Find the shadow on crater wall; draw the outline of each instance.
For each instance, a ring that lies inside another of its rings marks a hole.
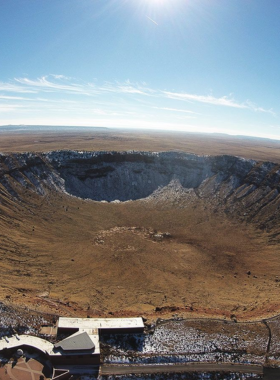
[[[81,198],[87,198],[98,201],[104,200],[108,201],[121,200],[119,201],[135,200],[147,197],[160,187],[166,186],[174,179],[179,180],[184,188],[196,188],[206,179],[218,173],[226,178],[230,174],[229,171],[236,163],[240,163],[240,159],[233,157],[227,157],[223,156],[217,157],[198,156],[190,154],[176,153],[171,152],[165,153],[129,152],[120,153],[118,152],[87,152],[83,154],[76,152],[60,152],[57,158],[54,151],[49,158],[65,182],[65,188],[68,193]],[[247,172],[252,165],[244,161],[243,165]]]

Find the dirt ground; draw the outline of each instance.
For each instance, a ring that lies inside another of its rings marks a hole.
[[[214,316],[230,319],[252,320],[280,313],[279,286],[280,271],[279,248],[278,243],[270,244],[266,232],[258,230],[254,226],[234,220],[221,213],[216,213],[200,200],[184,208],[160,206],[148,202],[138,201],[113,204],[83,200],[63,194],[51,192],[45,197],[25,192],[21,202],[5,197],[0,205],[0,225],[1,229],[0,260],[0,300],[34,310],[69,316],[115,316],[142,315],[150,319],[167,318],[173,315],[188,317]],[[140,133],[115,131],[108,133],[80,134],[2,135],[0,141],[0,151],[46,151],[54,149],[129,150],[181,150],[203,154],[234,154],[250,158],[280,162],[280,144],[269,140],[245,139],[234,137],[172,134]],[[160,239],[155,238],[160,233],[169,233]]]

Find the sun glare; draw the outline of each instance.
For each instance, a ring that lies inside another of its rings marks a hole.
[[[153,5],[161,5],[171,0],[147,0],[147,2]]]
[[[163,8],[164,9],[168,9],[177,8],[178,6],[178,0],[143,0],[145,1],[141,1],[147,8],[154,9],[154,10]]]

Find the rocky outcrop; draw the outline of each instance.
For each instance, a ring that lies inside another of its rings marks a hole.
[[[0,193],[4,192],[16,198],[20,198],[21,190],[24,189],[29,190],[41,195],[45,195],[47,187],[48,188],[59,190],[63,190],[64,182],[62,178],[54,171],[53,167],[49,165],[45,157],[38,154],[30,153],[26,153],[22,154],[16,154],[4,155],[0,154],[0,182],[2,189],[0,187]]]

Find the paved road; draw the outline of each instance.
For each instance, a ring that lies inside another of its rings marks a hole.
[[[176,372],[178,373],[183,372],[233,372],[246,373],[263,374],[263,367],[259,365],[226,364],[226,363],[217,364],[205,363],[185,363],[181,364],[161,364],[131,365],[127,364],[121,365],[100,365],[100,375],[114,375],[137,374],[167,373]],[[267,377],[267,380],[270,380],[270,377]]]

